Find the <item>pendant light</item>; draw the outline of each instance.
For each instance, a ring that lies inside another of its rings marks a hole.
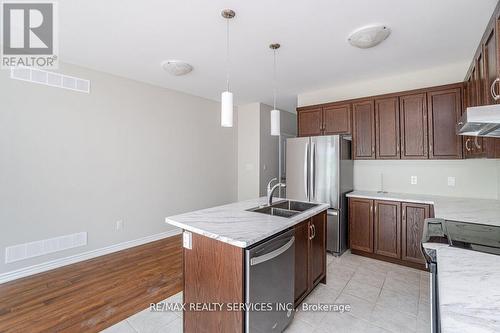
[[[280,111],[276,109],[277,88],[276,71],[277,64],[276,57],[276,51],[280,48],[280,44],[276,43],[270,45],[270,47],[273,51],[274,60],[273,65],[273,110],[271,110],[271,136],[280,136]]]
[[[222,17],[226,19],[227,26],[226,27],[226,90],[221,95],[221,127],[233,127],[233,94],[229,90],[229,20],[235,17],[235,13],[232,9],[224,9],[221,13]]]

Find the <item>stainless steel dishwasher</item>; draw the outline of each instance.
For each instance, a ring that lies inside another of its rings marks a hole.
[[[246,303],[256,307],[245,312],[245,327],[247,333],[282,332],[292,321],[294,314],[294,257],[295,241],[293,228],[264,242],[246,250],[246,270],[245,297]],[[272,305],[272,311],[269,310]]]

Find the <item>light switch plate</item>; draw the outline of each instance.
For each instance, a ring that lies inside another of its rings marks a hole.
[[[416,185],[418,181],[417,176],[411,176],[410,181],[411,185]]]
[[[456,178],[452,176],[450,176],[447,178],[447,182],[448,186],[454,187],[456,184]]]
[[[183,234],[183,247],[187,249],[192,249],[192,233],[188,231],[184,231]]]

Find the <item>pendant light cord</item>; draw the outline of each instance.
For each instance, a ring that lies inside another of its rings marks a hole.
[[[229,19],[226,19],[227,23],[226,32],[226,83],[227,91],[229,91]]]
[[[273,50],[274,54],[273,71],[273,109],[276,110],[276,104],[277,88],[276,69],[277,65],[276,54],[276,49]]]

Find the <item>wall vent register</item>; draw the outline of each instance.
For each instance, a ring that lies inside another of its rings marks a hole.
[[[20,67],[11,68],[10,78],[13,79],[60,88],[80,92],[90,94],[90,81],[85,79],[80,78],[34,68]]]
[[[10,263],[47,254],[53,253],[69,249],[87,245],[87,232],[81,232],[79,233],[71,234],[53,238],[26,243],[7,247],[5,251],[5,263]]]

